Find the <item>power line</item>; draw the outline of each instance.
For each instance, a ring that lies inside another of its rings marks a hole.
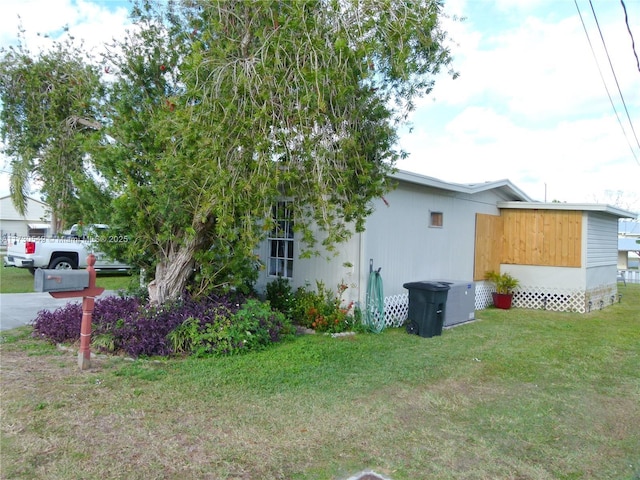
[[[640,165],[640,161],[637,156],[630,142],[626,132],[612,98],[608,88],[601,69],[586,27],[584,20],[577,2],[577,0],[573,0],[578,13],[593,56],[606,92],[624,136],[631,151],[632,155],[636,162]],[[631,127],[633,129],[632,124]]]
[[[635,131],[631,118],[629,114],[625,100],[623,95],[613,66],[611,60],[600,26],[591,0],[589,2],[598,30],[610,67],[612,73],[624,108],[628,120],[635,139],[639,149],[640,149],[640,142]]]
[[[625,23],[629,34],[631,38],[632,48],[632,50],[636,60],[638,70],[640,71],[640,61],[636,52],[634,38],[629,25],[628,17],[626,7],[624,0],[620,0],[624,11],[625,17]]]

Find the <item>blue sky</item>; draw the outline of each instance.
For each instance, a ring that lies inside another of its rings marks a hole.
[[[455,68],[461,76],[454,81],[444,75],[438,76],[433,94],[418,101],[418,107],[411,117],[414,130],[401,132],[400,145],[410,156],[397,167],[456,183],[476,183],[507,178],[535,200],[556,200],[577,203],[609,203],[640,212],[640,146],[636,138],[640,136],[640,77],[621,3],[616,0],[591,0],[635,133],[631,129],[588,0],[577,0],[598,63],[594,58],[573,0],[450,0],[445,2],[445,12],[451,17],[444,24],[450,35]],[[96,47],[124,32],[129,2],[118,0],[0,0],[0,44],[6,45],[15,40],[18,13],[33,45],[44,44],[46,40],[34,34],[58,31],[67,23],[73,35]],[[640,0],[625,0],[636,52],[640,55]],[[0,196],[8,193],[8,176],[0,172]],[[599,66],[620,119],[619,123],[600,76]],[[453,17],[465,17],[465,21],[456,21]]]

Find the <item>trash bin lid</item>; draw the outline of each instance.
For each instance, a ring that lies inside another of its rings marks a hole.
[[[417,281],[415,282],[410,282],[403,284],[403,287],[407,289],[415,289],[431,291],[448,291],[451,285],[444,282],[434,281]]]

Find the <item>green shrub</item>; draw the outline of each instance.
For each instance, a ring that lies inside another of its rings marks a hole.
[[[278,277],[278,278],[268,283],[266,287],[266,298],[269,302],[272,308],[282,313],[289,318],[291,318],[293,308],[295,303],[295,299],[288,279],[283,277]]]
[[[170,332],[166,339],[170,340],[174,353],[191,354],[197,356],[224,355],[240,353],[261,349],[272,343],[280,341],[296,332],[288,319],[280,312],[273,310],[268,302],[261,302],[255,299],[248,299],[234,315],[222,310],[216,313],[205,322],[193,317],[188,318],[177,327]]]
[[[309,314],[310,309],[314,308],[323,303],[321,295],[304,287],[299,287],[294,294],[294,304],[291,310],[291,318],[293,322],[304,327],[311,328],[311,326],[313,319]]]
[[[214,355],[223,355],[236,353],[244,346],[239,342],[234,342],[233,336],[230,331],[232,323],[231,317],[224,315],[216,315],[211,321],[206,323],[201,329],[193,351],[194,355],[200,357]]]
[[[294,298],[295,304],[292,310],[293,321],[301,325],[319,332],[327,332],[336,333],[353,329],[356,324],[353,313],[353,301],[343,307],[342,295],[348,286],[343,283],[338,284],[337,294],[326,288],[323,282],[317,280],[315,293],[301,286],[295,293]]]
[[[171,343],[174,353],[188,353],[192,352],[200,340],[200,320],[194,317],[189,317],[181,324],[169,333],[167,337]]]

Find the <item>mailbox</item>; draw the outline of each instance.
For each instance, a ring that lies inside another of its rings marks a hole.
[[[34,276],[34,291],[39,292],[53,292],[76,291],[81,291],[89,287],[89,270],[67,270],[45,269],[36,269]]]

